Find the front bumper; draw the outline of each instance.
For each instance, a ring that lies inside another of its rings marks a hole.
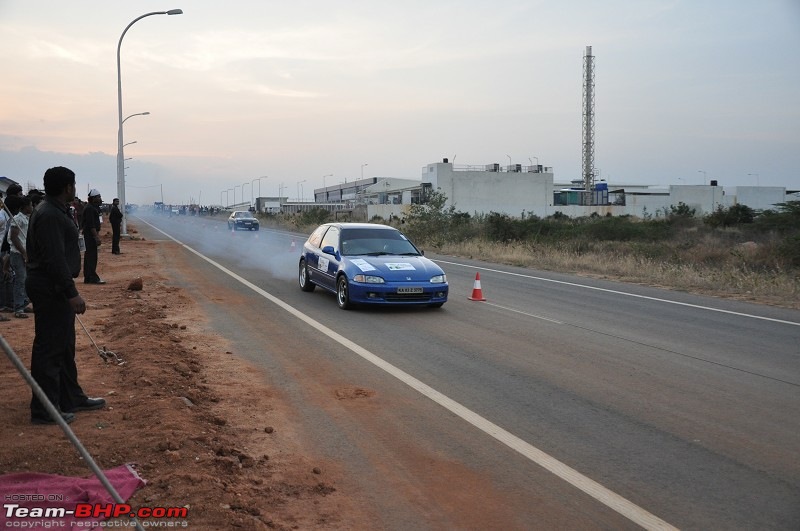
[[[359,304],[413,305],[441,304],[447,302],[449,287],[447,283],[437,284],[424,284],[392,283],[380,284],[351,282],[349,284],[349,295],[351,302]],[[422,293],[398,293],[398,287],[422,287]]]

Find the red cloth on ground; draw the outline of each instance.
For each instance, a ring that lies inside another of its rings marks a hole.
[[[76,519],[73,515],[51,518],[20,518],[16,509],[10,509],[9,505],[17,505],[21,508],[32,509],[62,508],[72,512],[79,503],[100,504],[111,504],[115,503],[110,493],[106,491],[99,479],[93,475],[87,478],[79,478],[28,472],[0,475],[0,498],[3,504],[0,514],[0,528],[4,529],[13,525],[9,522],[25,520],[35,520],[41,523],[47,522],[65,522],[68,528],[70,522],[78,520],[82,522],[98,522],[107,518],[84,518]],[[136,490],[145,485],[145,481],[127,464],[103,472],[123,500],[127,501]]]

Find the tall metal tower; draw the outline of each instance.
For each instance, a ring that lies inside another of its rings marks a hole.
[[[594,166],[594,105],[595,101],[594,92],[595,81],[594,64],[594,59],[591,46],[586,46],[584,60],[583,106],[583,176],[585,195],[587,202],[584,204],[591,204],[590,197],[591,188],[593,184],[595,171]]]

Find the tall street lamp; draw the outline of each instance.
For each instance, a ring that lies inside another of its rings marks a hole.
[[[302,180],[297,183],[298,197],[300,197],[300,202],[302,202],[302,200],[301,191],[300,193],[302,183],[306,182],[306,180]]]
[[[327,174],[322,176],[323,180],[324,196],[324,201],[328,202],[327,201],[328,199],[328,195],[326,183],[326,177],[329,177],[335,175],[333,174]]]
[[[759,175],[761,174],[755,173],[748,173],[748,176],[756,176],[757,186],[760,186],[759,181]]]
[[[234,208],[235,208],[237,204],[235,200],[236,194],[235,195],[236,189],[237,187],[241,187],[241,185],[235,185],[233,189],[233,204]],[[242,189],[242,202],[243,200],[243,187]]]
[[[143,18],[154,15],[178,15],[183,13],[181,9],[174,9],[167,11],[153,12],[147,13],[138,17],[128,24],[122,33],[118,42],[117,53],[118,95],[118,142],[117,165],[118,197],[120,201],[120,206],[123,216],[121,226],[121,233],[127,236],[127,218],[125,194],[124,157],[123,126],[122,93],[121,84],[121,73],[120,56],[122,42],[125,35],[132,25]]]
[[[256,181],[260,182],[259,183],[259,197],[261,197],[261,190],[260,186],[261,184],[261,180],[264,179],[268,178],[268,176],[262,176],[251,180],[251,198],[252,200],[253,190],[253,183]],[[255,206],[255,202],[253,200],[254,204]]]
[[[698,170],[698,173],[702,173],[704,176],[703,184],[706,184],[707,182],[707,180],[706,171],[702,170]]]
[[[364,167],[369,165],[366,163],[365,163],[361,165],[361,178],[363,181],[364,175]]]
[[[244,202],[244,186],[248,184],[251,184],[251,203],[252,201],[252,184],[247,182],[245,182],[241,185],[242,193],[242,202]]]

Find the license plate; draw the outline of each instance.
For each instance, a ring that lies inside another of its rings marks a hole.
[[[419,287],[400,287],[397,289],[397,293],[402,294],[418,294],[423,293],[423,288]]]

